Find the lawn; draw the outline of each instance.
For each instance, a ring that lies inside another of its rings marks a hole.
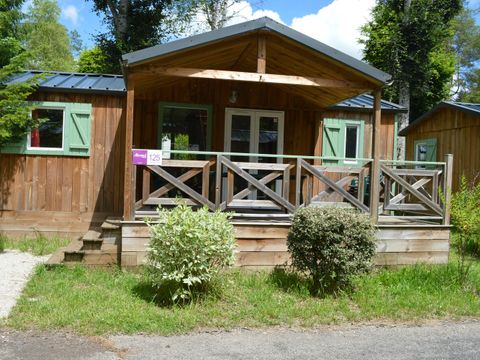
[[[23,252],[28,252],[36,256],[41,256],[51,254],[59,248],[68,245],[71,240],[57,236],[49,237],[39,233],[34,237],[30,237],[14,238],[8,237],[0,233],[0,252],[8,249],[12,249],[19,250]]]
[[[325,324],[336,324],[371,321],[390,322],[421,322],[427,319],[456,319],[480,316],[480,263],[476,262],[472,268],[467,284],[463,286],[458,283],[455,264],[432,266],[421,265],[396,269],[377,269],[371,274],[356,278],[353,291],[323,298],[313,298],[309,295],[307,282],[302,278],[281,271],[269,272],[246,272],[234,270],[221,274],[216,281],[215,291],[184,306],[161,305],[149,285],[143,281],[141,272],[136,273],[118,270],[92,269],[79,266],[74,268],[58,267],[51,269],[41,265],[26,287],[20,300],[7,320],[5,325],[20,329],[32,328],[47,329],[69,329],[80,333],[93,335],[117,333],[153,333],[167,335],[205,329],[228,329],[240,327],[259,327],[280,326],[309,328]]]

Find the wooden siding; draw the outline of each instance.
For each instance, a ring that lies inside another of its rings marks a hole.
[[[453,191],[458,190],[460,179],[463,173],[470,180],[479,180],[480,168],[480,115],[476,115],[455,109],[447,108],[440,108],[414,128],[410,130],[406,137],[406,148],[407,159],[414,160],[414,147],[415,141],[419,140],[435,138],[437,142],[436,161],[443,161],[446,154],[453,154]]]
[[[372,147],[371,143],[372,125],[372,117],[369,113],[349,111],[323,111],[308,101],[299,96],[286,92],[281,87],[264,84],[249,84],[225,81],[191,79],[189,80],[179,80],[169,87],[159,89],[136,99],[135,104],[134,147],[139,148],[153,148],[157,147],[158,115],[158,102],[170,102],[212,105],[212,151],[223,151],[224,143],[225,108],[243,108],[254,109],[285,111],[284,147],[284,153],[291,155],[322,155],[315,151],[315,145],[319,140],[316,133],[323,134],[316,129],[322,122],[315,120],[329,117],[361,120],[365,120],[364,157],[371,157]],[[382,117],[381,151],[382,159],[393,159],[394,131],[394,113],[385,113]],[[228,103],[228,98],[233,90],[237,91],[238,98],[235,104]],[[316,146],[320,151],[322,146]]]
[[[68,232],[80,234],[90,227],[92,222],[97,223],[101,222],[108,216],[121,215],[123,208],[124,124],[124,97],[47,93],[39,93],[32,99],[42,101],[71,102],[92,103],[91,155],[87,157],[80,157],[0,154],[0,231],[15,233],[24,233],[35,229],[42,232]]]
[[[379,226],[377,233],[377,254],[375,259],[376,265],[404,265],[418,263],[448,263],[450,227],[432,226],[402,226]],[[291,224],[285,223],[234,223],[235,234],[237,241],[236,266],[247,268],[270,268],[277,265],[284,265],[290,263],[290,256],[287,250],[286,239]],[[137,266],[142,264],[145,258],[147,246],[150,240],[150,230],[143,222],[131,222],[122,224],[122,266]]]

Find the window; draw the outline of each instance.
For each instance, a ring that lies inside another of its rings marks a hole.
[[[45,150],[50,149],[63,149],[64,127],[64,109],[43,109],[41,108],[32,110],[32,116],[35,120],[39,119],[43,121],[39,127],[32,130],[28,137],[27,142],[29,149],[40,148]]]
[[[422,162],[437,162],[437,156],[436,152],[437,148],[437,141],[434,137],[430,139],[426,139],[420,140],[415,141],[414,146],[414,153],[415,161]],[[417,168],[428,168],[428,166],[417,165]]]
[[[161,103],[159,109],[159,120],[158,147],[164,150],[179,150],[202,151],[210,150],[211,136],[211,106],[194,104],[183,104]]]
[[[32,115],[33,119],[43,119],[44,121],[37,129],[33,129],[22,141],[2,147],[2,152],[7,153],[33,155],[86,156],[90,155],[91,124],[92,120],[91,117],[92,107],[89,103],[43,102],[31,102],[33,108]]]
[[[323,124],[323,134],[322,151],[323,163],[327,165],[344,165],[356,164],[358,159],[363,157],[363,148],[364,122],[359,120],[335,119],[325,118]]]
[[[356,162],[355,159],[357,158],[359,141],[358,137],[359,133],[359,125],[347,125],[345,133],[345,144],[344,155],[345,159],[353,159],[351,160],[345,160],[345,162],[350,161]]]

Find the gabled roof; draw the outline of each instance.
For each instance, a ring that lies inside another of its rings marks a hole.
[[[399,135],[404,136],[409,132],[420,124],[427,120],[432,114],[440,109],[445,108],[449,108],[454,109],[476,115],[480,117],[480,104],[476,103],[469,103],[449,101],[442,101],[432,109],[421,116],[412,122],[405,128],[399,132]]]
[[[111,95],[126,95],[126,89],[124,80],[122,75],[99,74],[84,73],[26,70],[10,79],[9,83],[15,83],[27,81],[33,77],[39,75],[46,75],[39,83],[38,90],[51,92],[55,91],[79,93],[85,93]],[[362,111],[369,111],[373,110],[373,96],[366,94],[361,95],[345,100],[334,105],[328,108],[333,110]],[[406,112],[406,108],[392,102],[381,100],[381,107],[382,111],[391,112]]]
[[[275,32],[288,38],[304,46],[312,49],[336,61],[356,70],[373,79],[382,83],[386,83],[391,79],[390,75],[363,62],[316,40],[289,27],[281,24],[267,17],[257,19],[219,29],[163,44],[140,50],[123,55],[123,58],[127,65],[135,65],[169,54],[179,51],[200,46],[239,35],[262,30]]]
[[[77,73],[70,72],[40,71],[27,70],[12,77],[8,83],[15,83],[27,81],[37,75],[44,75],[44,78],[40,80],[38,89],[42,91],[56,91],[82,93],[97,93],[117,95],[123,95],[126,90],[125,84],[122,75],[97,74]]]

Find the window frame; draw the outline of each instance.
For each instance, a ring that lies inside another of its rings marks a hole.
[[[0,153],[11,154],[34,155],[77,157],[83,157],[87,158],[91,156],[92,149],[94,148],[92,135],[94,124],[93,107],[91,102],[47,101],[34,100],[27,102],[27,106],[33,110],[42,108],[51,109],[59,109],[63,110],[63,121],[62,148],[53,148],[31,147],[31,132],[26,133],[19,141],[3,145]]]
[[[356,164],[358,163],[360,148],[360,141],[361,125],[359,122],[355,122],[355,123],[347,121],[345,124],[344,129],[343,153],[343,163],[346,164]],[[355,158],[348,158],[348,160],[346,156],[347,138],[347,130],[349,127],[352,128],[356,128],[356,135],[355,146],[356,144],[355,151]]]
[[[211,151],[212,135],[212,114],[213,106],[210,104],[184,103],[168,102],[159,102],[158,107],[158,118],[157,141],[157,148],[161,148],[162,142],[162,135],[164,116],[164,109],[169,108],[179,109],[202,110],[207,111],[207,122],[206,151]]]
[[[48,110],[62,110],[62,144],[61,148],[43,147],[31,147],[31,133],[33,129],[27,134],[27,140],[26,149],[28,152],[35,151],[58,151],[65,152],[65,144],[66,122],[66,106],[53,106],[43,105],[41,106],[34,106],[30,113],[30,117],[32,117],[32,111],[41,109]]]

